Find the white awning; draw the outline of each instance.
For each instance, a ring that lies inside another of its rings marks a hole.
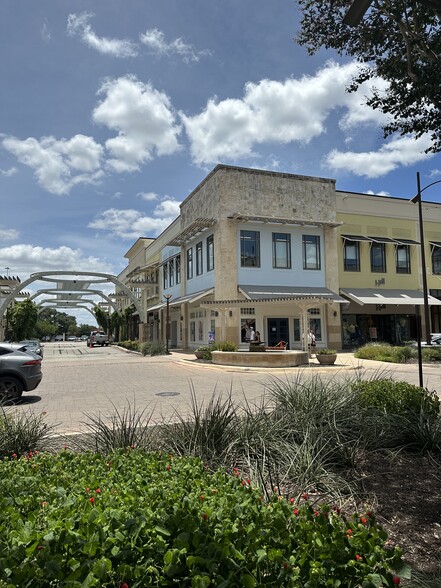
[[[173,299],[172,297],[169,302],[169,306],[179,306],[184,303],[193,303],[202,298],[214,292],[214,288],[210,288],[200,291],[180,297]],[[147,313],[149,313],[160,310],[166,306],[166,302],[161,302],[147,309]]]
[[[424,297],[422,292],[417,290],[409,290],[403,291],[399,290],[355,289],[344,288],[340,290],[341,295],[358,304],[363,305],[375,304],[376,305],[416,305],[420,306],[424,305]],[[429,305],[441,305],[441,300],[429,295],[428,300]]]
[[[336,303],[346,303],[347,301],[334,292],[325,287],[291,286],[261,286],[239,285],[239,291],[248,299],[254,301],[265,301],[288,300],[311,299]]]

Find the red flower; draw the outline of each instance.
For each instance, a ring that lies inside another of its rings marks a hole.
[[[356,561],[359,561],[363,558],[358,554],[356,554],[355,557]]]
[[[41,505],[43,508],[46,507],[47,503],[48,502],[44,501],[41,503]]]
[[[297,516],[298,514],[299,516],[299,511],[297,508],[293,510],[293,514]]]
[[[363,524],[365,525],[367,523],[367,519],[365,517],[361,517],[361,519],[360,519],[362,523]]]
[[[96,491],[97,494],[100,494],[101,493],[101,489],[99,488],[97,488]]]
[[[208,514],[207,513],[203,513],[202,516],[202,518],[205,522],[208,518]]]
[[[399,585],[401,581],[399,577],[397,576],[393,576],[392,580],[395,585]]]
[[[16,459],[17,458],[17,454],[15,453],[13,453],[12,456],[12,458]]]
[[[123,582],[120,587],[121,588],[129,588],[128,584],[125,582]]]
[[[306,492],[302,494],[302,499],[306,500],[308,499],[308,495]]]
[[[200,495],[200,500],[203,501],[205,497],[203,496],[205,495]]]
[[[171,468],[170,464],[166,466],[168,467],[166,468],[169,472],[171,469]]]
[[[295,499],[294,498],[290,498],[290,502],[292,505],[295,501]]]
[[[354,532],[352,530],[350,527],[347,531],[347,534],[350,535]]]
[[[94,497],[91,497],[89,500],[91,504],[93,504],[95,500]]]
[[[314,512],[314,516],[317,516],[315,517],[319,516],[320,512],[319,514],[319,511],[315,510]]]
[[[40,545],[38,545],[37,548],[37,550],[43,550],[44,548],[44,546]]]
[[[286,571],[289,567],[289,564],[286,562],[284,562],[283,566]]]

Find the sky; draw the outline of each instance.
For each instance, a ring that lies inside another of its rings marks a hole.
[[[441,178],[441,156],[423,153],[429,144],[428,137],[394,136],[384,139],[381,127],[385,116],[363,105],[369,86],[352,95],[345,91],[358,65],[325,49],[311,58],[295,41],[300,19],[295,0],[53,0],[2,0],[0,9],[0,274],[28,278],[32,273],[44,271],[92,271],[119,274],[126,266],[124,255],[139,237],[157,237],[179,214],[179,205],[218,163],[336,179],[336,189],[412,199],[416,191],[416,172],[420,170],[423,187]],[[425,194],[425,199],[441,203],[441,184]],[[90,323],[92,317],[85,311],[75,311],[78,322]]]

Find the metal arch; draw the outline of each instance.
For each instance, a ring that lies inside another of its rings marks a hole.
[[[117,277],[110,274],[98,272],[68,271],[54,271],[52,272],[38,272],[31,275],[28,279],[21,283],[5,298],[0,306],[0,317],[3,317],[11,301],[15,299],[21,290],[22,290],[32,283],[39,280],[43,281],[58,282],[55,279],[47,276],[91,276],[95,278],[104,278],[101,280],[94,280],[93,283],[98,283],[111,282],[121,290],[131,301],[134,305],[139,315],[140,322],[145,324],[145,313],[140,302],[130,289],[125,286]]]
[[[90,295],[96,295],[100,296],[107,301],[110,306],[116,311],[117,307],[114,301],[100,290],[88,290],[84,291],[80,290],[75,290],[59,289],[61,290],[53,289],[43,289],[38,291],[29,298],[32,300],[43,294],[54,294],[59,296],[63,295],[68,296],[75,292],[81,293],[81,296],[78,298],[73,297],[72,302],[76,300],[79,301],[87,301],[83,296]],[[41,306],[41,303],[36,302],[37,306]],[[57,299],[50,299],[55,301]]]

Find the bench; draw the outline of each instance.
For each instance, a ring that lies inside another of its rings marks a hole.
[[[273,346],[266,346],[264,347],[264,351],[285,351],[287,348],[287,343],[283,341],[280,341],[277,345]]]

